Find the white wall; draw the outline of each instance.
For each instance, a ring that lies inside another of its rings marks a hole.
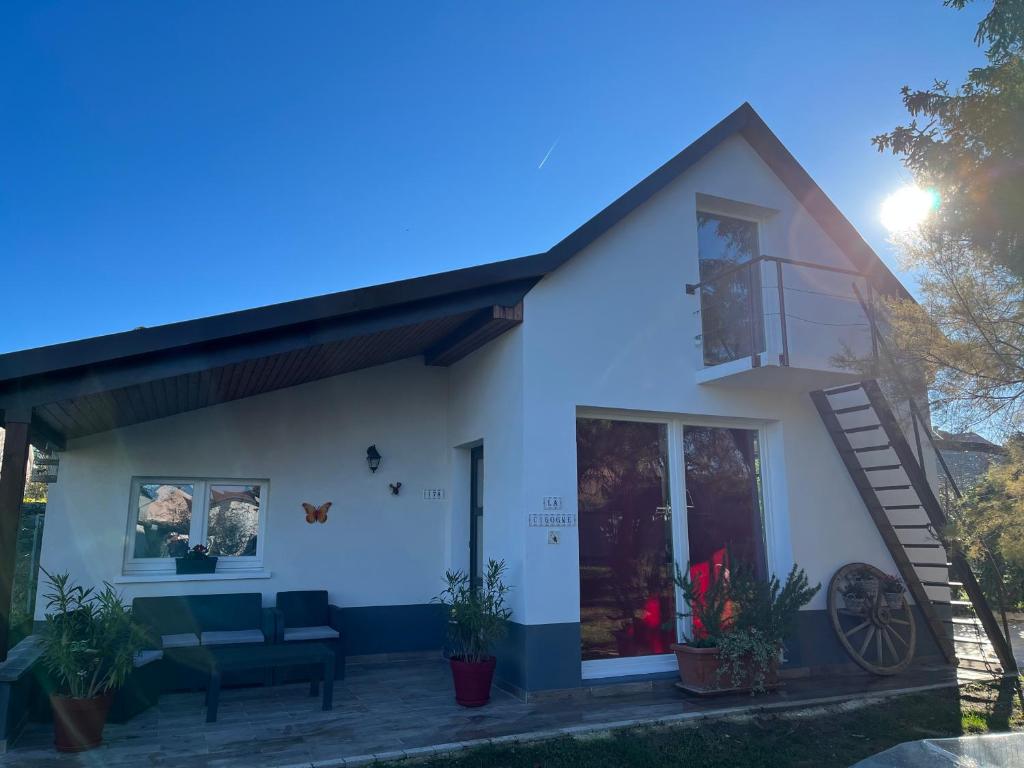
[[[451,446],[466,446],[482,442],[484,450],[484,512],[483,541],[485,558],[504,559],[508,567],[506,582],[513,588],[508,600],[514,612],[513,619],[522,623],[525,610],[524,532],[522,525],[523,400],[522,379],[522,327],[510,331],[453,366],[450,378],[449,433]],[[468,569],[469,450],[455,448],[453,463],[452,561],[457,567]]]
[[[807,570],[812,580],[826,582],[840,563],[861,559],[892,569],[888,555],[806,394],[698,385],[695,379],[701,356],[693,338],[699,333],[696,297],[685,295],[684,283],[698,281],[696,195],[702,193],[778,210],[760,230],[763,253],[850,266],[837,248],[743,139],[735,136],[544,280],[527,295],[524,305],[524,431],[523,514],[539,510],[543,495],[562,495],[569,510],[577,507],[575,437],[575,417],[578,406],[739,418],[766,425],[767,482],[775,539],[770,556],[781,571],[794,559]],[[524,529],[526,540],[526,624],[579,621],[578,538],[576,529],[565,530],[560,546],[548,545],[546,529]]]
[[[427,603],[438,592],[447,563],[450,502],[423,501],[423,488],[449,489],[451,447],[447,435],[448,369],[427,367],[417,358],[366,370],[73,441],[61,456],[60,482],[50,487],[42,552],[42,566],[52,571],[67,571],[87,585],[121,576],[131,477],[137,475],[266,478],[270,480],[264,564],[270,579],[118,584],[126,596],[192,593],[260,591],[271,605],[278,590],[327,588],[333,601],[346,607]],[[333,501],[327,524],[306,524],[301,504]],[[377,474],[369,473],[364,450],[375,443],[384,457]],[[401,495],[392,496],[387,483],[402,481]],[[41,618],[46,605],[40,595],[36,614]]]

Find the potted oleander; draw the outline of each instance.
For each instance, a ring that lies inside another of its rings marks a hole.
[[[99,745],[113,695],[125,682],[132,670],[134,658],[144,645],[145,633],[132,617],[131,610],[108,582],[98,591],[75,584],[67,573],[51,574],[44,570],[49,592],[45,594],[47,606],[41,637],[42,662],[49,673],[50,699],[54,722],[54,741],[56,749],[63,752],[80,752]]]
[[[488,560],[480,585],[473,585],[465,571],[447,571],[445,575],[446,587],[434,600],[447,608],[449,620],[450,663],[457,702],[464,707],[480,707],[489,701],[496,663],[496,659],[492,654],[493,647],[507,634],[507,623],[512,614],[505,601],[510,588],[503,581],[506,565],[504,560],[498,561]]]
[[[777,667],[785,640],[795,632],[799,610],[810,602],[820,589],[820,585],[810,586],[805,572],[794,565],[783,584],[774,574],[766,579],[758,576],[754,569],[741,563],[730,569],[722,566],[712,569],[705,581],[699,584],[676,568],[676,582],[690,611],[679,615],[695,619],[693,636],[674,646],[683,687],[696,693],[713,693],[738,690],[760,692],[777,685]]]
[[[176,574],[210,574],[215,572],[218,557],[209,555],[209,549],[204,544],[195,544],[190,550],[186,550],[182,556],[175,558]]]

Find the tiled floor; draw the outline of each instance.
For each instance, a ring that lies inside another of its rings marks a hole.
[[[689,698],[663,682],[623,695],[591,695],[526,703],[496,689],[491,704],[479,709],[465,709],[455,705],[447,665],[438,659],[350,666],[347,680],[336,683],[333,712],[319,711],[320,698],[309,698],[306,684],[224,690],[217,724],[206,724],[202,693],[164,695],[158,706],[124,725],[107,725],[104,746],[80,755],[59,755],[53,751],[51,727],[33,723],[12,751],[0,758],[2,768],[62,768],[66,766],[174,766],[178,768],[214,768],[292,766],[348,757],[416,749],[441,744],[635,720],[659,720],[741,706],[790,705],[825,697],[855,697],[896,689],[932,685],[956,679],[947,667],[917,668],[893,679],[859,675],[789,680],[782,691],[753,699],[745,695],[708,699]]]

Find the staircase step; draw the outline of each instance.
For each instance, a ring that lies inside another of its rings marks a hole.
[[[947,623],[955,625],[960,625],[980,627],[983,628],[983,624],[979,619],[957,618],[952,618],[950,619],[942,619],[943,623]]]
[[[943,545],[939,544],[908,543],[902,543],[902,546],[906,549],[912,548],[917,549],[941,549]]]
[[[960,643],[983,646],[990,646],[989,642],[987,638],[972,638],[954,635],[952,639],[954,643]]]
[[[895,510],[900,510],[919,509],[923,506],[919,504],[907,504],[905,505],[900,505],[882,506],[886,511]]]
[[[913,487],[910,485],[890,485],[886,486],[872,487],[872,490],[876,492],[883,491],[905,490],[909,490]]]
[[[873,425],[860,426],[851,428],[843,429],[841,433],[847,434],[851,434],[864,432],[876,430],[881,428],[881,424],[875,424]]]
[[[926,530],[931,528],[931,524],[901,524],[897,525],[892,525],[893,529],[898,530],[910,530],[914,529],[919,530]]]
[[[893,470],[902,469],[902,465],[898,464],[892,465],[883,465],[867,467],[860,467],[863,472],[876,471]]]
[[[848,452],[851,452],[855,454],[866,453],[888,450],[891,449],[891,445],[887,443],[878,445],[855,448],[851,448]]]
[[[871,404],[867,404],[863,405],[851,406],[838,409],[833,409],[833,414],[839,415],[849,413],[859,412],[871,409]]]
[[[999,662],[998,658],[994,657],[984,657],[961,655],[958,654],[958,659],[962,661],[966,661],[980,663],[988,665],[998,666]]]
[[[920,582],[923,586],[955,588],[964,586],[960,583],[951,581],[943,582],[923,580]]]
[[[945,563],[938,562],[934,563],[918,562],[911,562],[911,566],[922,568],[948,568],[952,566],[952,563],[947,562]]]
[[[862,389],[862,384],[859,382],[854,384],[841,386],[833,389],[825,390],[826,395],[835,395]]]

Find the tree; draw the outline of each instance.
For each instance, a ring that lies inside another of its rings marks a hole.
[[[888,150],[902,159],[919,184],[940,191],[942,203],[937,213],[936,226],[954,241],[990,257],[1020,275],[1024,275],[1024,57],[1024,0],[996,0],[978,27],[974,40],[977,45],[986,45],[987,66],[972,69],[962,87],[951,91],[946,81],[937,81],[927,90],[902,89],[903,103],[912,117],[911,123],[875,137],[873,142],[881,152]],[[974,0],[945,0],[945,6],[962,9]]]
[[[1013,609],[1024,603],[1024,436],[1018,435],[1007,443],[1008,454],[1005,460],[994,463],[980,481],[971,488],[951,516],[953,533],[964,549],[989,601],[1001,609]]]
[[[931,384],[936,415],[957,432],[982,424],[995,433],[1013,434],[1024,424],[1024,57],[1024,0],[995,0],[974,36],[977,45],[986,45],[987,66],[971,70],[961,88],[950,90],[946,82],[936,82],[929,90],[901,90],[912,122],[872,139],[877,148],[900,157],[919,185],[938,191],[942,203],[921,230],[896,242],[907,267],[919,271],[921,304],[899,299],[887,301],[892,343],[901,369],[923,371]],[[973,0],[946,0],[945,5],[960,10]]]

